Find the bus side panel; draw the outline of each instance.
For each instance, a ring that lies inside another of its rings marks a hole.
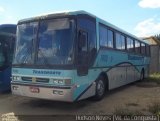
[[[109,89],[111,89],[124,85],[126,82],[126,67],[116,67],[112,69],[107,73],[109,80]]]
[[[94,66],[99,68],[101,71],[102,72],[106,72],[108,77],[109,85],[109,89],[113,89],[117,87],[119,87],[126,84],[133,82],[140,79],[141,71],[144,67],[146,73],[148,69],[147,68],[147,64],[149,64],[149,57],[145,62],[145,59],[146,57],[139,55],[129,54],[125,52],[121,51],[105,49],[100,49],[95,63]]]
[[[3,82],[2,79],[2,75],[3,75],[1,71],[0,72],[0,91],[2,87],[1,86]]]
[[[0,83],[0,91],[5,91],[10,90],[10,86],[11,78],[10,80],[11,74],[11,68],[8,68],[4,70],[5,71],[0,72],[0,80],[1,78]]]
[[[96,85],[95,82],[99,75],[101,71],[100,69],[89,69],[88,74],[89,75],[83,76],[78,76],[76,73],[75,76],[76,74],[75,79],[75,84],[78,85],[78,86],[74,92],[74,100],[79,100],[87,98],[95,95],[95,89]]]
[[[135,80],[139,80],[140,78],[140,72],[136,70],[134,72],[134,78]]]
[[[109,89],[114,89],[114,88],[122,86],[129,83],[134,82],[134,81],[139,79],[140,75],[140,74],[134,66],[128,64],[124,64],[122,65],[120,66],[122,67],[115,67],[107,72],[108,77],[109,81]],[[135,74],[136,71],[136,75]],[[136,77],[136,80],[135,78]]]
[[[128,83],[134,82],[136,80],[135,77],[135,73],[136,71],[138,75],[138,71],[134,68],[136,67],[130,66],[128,66],[127,69],[127,79]]]

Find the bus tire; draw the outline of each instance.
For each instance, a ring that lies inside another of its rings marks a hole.
[[[145,77],[144,74],[144,69],[141,70],[140,81],[143,81]]]
[[[96,81],[96,87],[95,91],[96,93],[94,97],[94,100],[98,101],[102,99],[104,97],[106,88],[106,84],[105,80],[103,76],[100,76]]]

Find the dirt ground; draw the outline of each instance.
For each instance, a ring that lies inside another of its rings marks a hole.
[[[44,100],[32,98],[17,96],[13,95],[10,93],[1,93],[0,96],[0,115],[5,114],[12,113],[16,115],[52,115],[56,114],[60,115],[62,114],[67,115],[71,115],[76,114],[74,115],[86,114],[90,115],[91,114],[100,114],[98,115],[105,114],[114,114],[115,110],[119,108],[125,107],[125,108],[133,110],[137,110],[143,113],[144,114],[151,114],[148,110],[148,106],[152,103],[156,101],[160,101],[160,87],[153,84],[152,86],[143,85],[143,82],[136,82],[113,90],[109,92],[105,95],[104,99],[98,102],[88,99],[73,103],[59,102]]]

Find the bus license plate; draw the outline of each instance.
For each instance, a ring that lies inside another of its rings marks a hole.
[[[30,91],[33,93],[39,93],[40,91],[38,87],[30,87]]]

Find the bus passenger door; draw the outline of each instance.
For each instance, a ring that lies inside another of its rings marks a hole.
[[[88,33],[84,30],[78,30],[78,43],[77,58],[77,72],[79,76],[84,76],[88,74]]]
[[[88,16],[86,15],[78,15],[77,20],[77,51],[77,72],[79,76],[83,76],[88,75],[89,68],[90,68],[94,65],[96,53],[97,52],[96,45],[96,19]]]

